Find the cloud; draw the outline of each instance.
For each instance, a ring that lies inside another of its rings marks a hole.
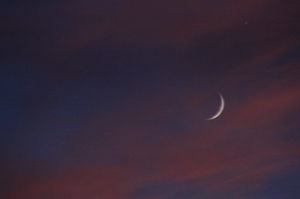
[[[208,196],[216,196],[220,193],[232,198],[241,197],[245,193],[255,190],[261,190],[269,181],[271,175],[294,164],[295,158],[299,156],[299,148],[297,144],[292,144],[288,141],[283,142],[280,135],[282,127],[278,121],[288,116],[291,111],[298,108],[297,102],[299,98],[296,84],[294,87],[278,87],[267,92],[258,90],[250,97],[233,105],[229,105],[221,117],[214,121],[214,125],[208,124],[185,126],[177,133],[170,128],[174,124],[164,123],[160,118],[160,123],[154,122],[150,127],[144,123],[157,117],[169,118],[180,110],[175,103],[170,105],[170,109],[164,108],[165,104],[161,103],[167,95],[158,95],[156,101],[152,99],[121,110],[105,117],[95,118],[89,122],[84,134],[82,134],[76,142],[71,141],[76,152],[83,150],[82,154],[88,156],[93,153],[92,157],[76,164],[66,164],[64,168],[57,169],[52,175],[44,176],[34,172],[31,177],[25,176],[11,184],[25,182],[17,193],[11,193],[10,197],[17,198],[61,197],[68,198],[96,197],[115,198],[162,198],[174,196],[180,197],[186,195],[191,197]],[[184,93],[177,93],[180,100],[187,104],[197,93],[188,97]],[[161,136],[160,135],[169,128],[172,133]]]
[[[11,45],[5,51],[5,62],[15,60],[28,63],[23,66],[34,71],[29,79],[15,74],[5,77],[14,82],[2,90],[14,97],[12,104],[20,108],[22,118],[2,136],[5,142],[1,148],[6,155],[1,160],[1,175],[5,190],[3,195],[7,198],[101,198],[112,199],[147,198],[258,198],[269,189],[281,185],[273,181],[289,174],[286,170],[299,164],[299,129],[297,121],[299,109],[299,92],[298,27],[295,19],[297,9],[291,2],[255,1],[224,1],[212,2],[188,0],[190,1],[138,2],[132,1],[127,4],[115,1],[116,5],[105,2],[55,2],[43,12],[34,2],[13,12],[20,11],[19,15],[5,15],[8,19],[4,24],[4,40]],[[224,113],[214,121],[205,120],[218,105],[217,90],[224,95],[226,103]],[[287,179],[292,188],[298,182]],[[6,116],[13,108],[9,107],[4,109]],[[32,13],[26,13],[31,6]]]

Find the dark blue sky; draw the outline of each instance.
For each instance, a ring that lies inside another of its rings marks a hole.
[[[0,132],[0,197],[10,199],[72,199],[221,199],[299,198],[300,144],[299,127],[300,95],[300,45],[299,2],[290,0],[194,1],[123,1],[63,0],[59,1],[1,1],[0,6]],[[218,91],[225,97],[225,109],[217,119],[207,121],[219,108]]]

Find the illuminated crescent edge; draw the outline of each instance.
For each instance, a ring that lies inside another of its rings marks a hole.
[[[225,102],[223,96],[219,93],[218,93],[220,97],[221,101],[221,103],[219,109],[216,114],[212,117],[205,120],[212,120],[218,117],[223,111],[225,106]]]

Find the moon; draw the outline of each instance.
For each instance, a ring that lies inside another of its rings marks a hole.
[[[225,106],[225,101],[222,95],[218,92],[219,96],[220,96],[220,100],[221,100],[220,106],[216,114],[210,118],[206,119],[207,120],[211,120],[215,119],[220,116],[220,115],[223,111]]]

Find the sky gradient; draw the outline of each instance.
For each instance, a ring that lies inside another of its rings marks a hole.
[[[0,197],[8,199],[255,199],[300,199],[300,9],[300,2],[292,0],[247,0],[209,1],[203,0],[125,1],[117,0],[31,1],[5,0],[0,2],[0,62]],[[218,91],[225,97],[225,109],[218,118],[208,121],[218,110],[220,103]]]

